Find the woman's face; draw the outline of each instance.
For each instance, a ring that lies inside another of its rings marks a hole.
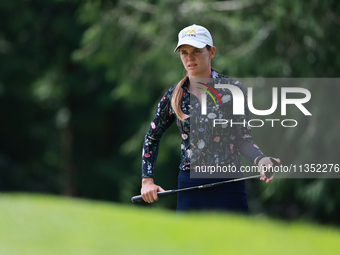
[[[203,49],[198,48],[188,45],[182,45],[179,50],[181,59],[184,66],[187,72],[189,77],[196,78],[210,78],[211,74],[211,60],[214,56],[216,49],[216,47],[212,46],[210,51],[208,51],[206,47],[202,48]]]

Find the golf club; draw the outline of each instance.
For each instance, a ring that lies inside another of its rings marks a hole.
[[[175,194],[179,192],[181,192],[198,189],[208,188],[210,187],[228,183],[235,182],[243,180],[251,179],[255,178],[259,178],[263,175],[255,175],[253,176],[245,177],[234,179],[224,181],[213,183],[202,185],[185,188],[174,190],[168,190],[161,192],[157,192],[158,197],[161,197],[170,195]],[[138,195],[131,198],[131,202],[134,202],[132,203],[143,201],[142,195]],[[274,166],[281,165],[277,161],[272,158],[270,158]]]

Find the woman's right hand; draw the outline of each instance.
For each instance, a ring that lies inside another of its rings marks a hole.
[[[158,201],[158,197],[157,192],[160,192],[165,191],[164,189],[154,183],[154,179],[152,178],[143,178],[142,180],[142,184],[141,193],[143,200],[148,203],[153,203],[154,201]]]

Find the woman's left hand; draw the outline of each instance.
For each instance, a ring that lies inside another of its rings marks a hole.
[[[275,174],[273,173],[271,176],[267,177],[264,171],[263,166],[267,167],[268,170],[269,166],[273,166],[274,165],[270,158],[271,157],[264,157],[259,161],[258,165],[260,172],[260,174],[263,176],[259,179],[268,183],[274,178]],[[274,160],[279,164],[281,163],[280,159],[276,158],[271,158]]]

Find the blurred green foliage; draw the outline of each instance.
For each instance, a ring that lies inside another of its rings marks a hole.
[[[0,4],[0,106],[0,190],[43,192],[123,202],[128,203],[131,196],[139,193],[142,142],[159,100],[167,89],[178,82],[183,76],[184,70],[177,54],[172,52],[177,42],[177,34],[184,27],[194,23],[208,27],[218,51],[212,63],[215,69],[231,77],[305,77],[326,78],[337,77],[340,64],[339,46],[340,6],[337,0],[289,1],[278,0],[238,1],[214,1],[144,0],[113,1],[103,0],[72,1],[60,0],[3,0]],[[338,163],[340,122],[337,116],[339,87],[326,89],[315,87],[311,89],[313,103],[310,110],[314,116],[307,121],[301,120],[297,129],[281,130],[254,129],[255,140],[265,153],[282,158],[282,162],[311,163]],[[338,179],[277,179],[269,185],[249,180],[247,189],[252,213],[261,213],[284,218],[306,217],[327,222],[340,222],[340,191]],[[175,188],[179,162],[180,138],[174,124],[162,138],[156,170],[157,183],[166,189]],[[176,201],[175,196],[158,202],[155,206],[174,208]],[[264,95],[257,98],[258,102],[268,102]]]

